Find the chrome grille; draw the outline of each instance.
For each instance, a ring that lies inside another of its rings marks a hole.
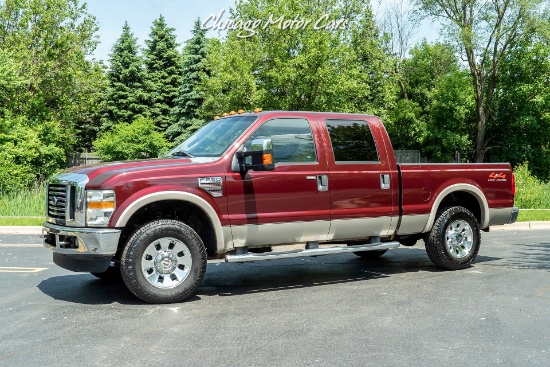
[[[48,211],[47,213],[49,217],[56,219],[56,222],[65,221],[65,217],[67,202],[67,185],[65,184],[50,183],[48,186]]]

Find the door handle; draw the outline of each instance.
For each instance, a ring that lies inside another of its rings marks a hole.
[[[328,176],[326,175],[318,175],[317,178],[318,187],[318,191],[328,191]]]
[[[388,174],[381,174],[380,177],[380,181],[381,189],[390,189],[390,175]]]

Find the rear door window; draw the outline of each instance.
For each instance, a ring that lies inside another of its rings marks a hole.
[[[380,162],[375,141],[368,123],[363,120],[331,119],[327,119],[325,122],[329,134],[335,161],[337,163],[376,162]]]

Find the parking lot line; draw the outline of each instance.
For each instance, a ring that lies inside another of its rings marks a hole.
[[[5,273],[34,273],[39,272],[45,270],[47,270],[47,268],[41,268],[21,267],[0,267],[0,273],[4,272]]]
[[[30,247],[28,248],[37,247],[35,248],[43,247],[43,245],[41,244],[6,244],[0,243],[0,248],[5,247]]]

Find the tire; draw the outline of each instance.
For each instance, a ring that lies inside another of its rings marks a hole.
[[[427,253],[431,261],[438,267],[449,270],[455,270],[467,268],[474,262],[480,247],[480,232],[479,225],[476,218],[470,211],[463,207],[458,206],[443,209],[439,214],[428,236],[425,244]]]
[[[180,302],[192,295],[203,279],[206,269],[207,259],[205,247],[201,239],[193,229],[181,222],[173,220],[155,220],[144,225],[134,233],[128,241],[123,251],[121,261],[121,274],[126,285],[132,293],[145,302],[154,303],[169,303]]]
[[[354,252],[354,254],[364,259],[371,260],[377,259],[388,251],[385,249],[383,250],[363,251],[358,252]]]
[[[122,281],[122,277],[120,267],[118,266],[110,266],[105,272],[99,273],[92,272],[91,274],[103,281],[106,282],[117,282]]]

